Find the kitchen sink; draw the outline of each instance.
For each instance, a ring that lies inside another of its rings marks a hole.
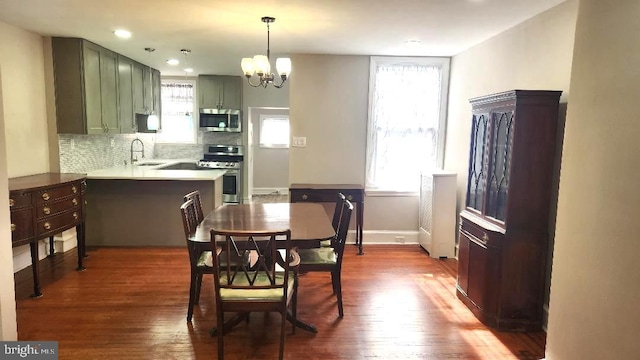
[[[164,163],[159,163],[149,162],[147,163],[135,164],[135,166],[156,166],[161,165]]]
[[[195,162],[179,162],[181,163],[176,163],[162,167],[158,168],[158,170],[199,170],[202,168],[199,168]]]

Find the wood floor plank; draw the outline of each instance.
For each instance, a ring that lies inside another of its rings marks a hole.
[[[343,284],[344,318],[338,318],[337,304],[332,294],[329,274],[309,273],[300,276],[298,316],[318,326],[318,334],[312,334],[298,329],[294,336],[288,324],[285,348],[285,359],[540,359],[544,357],[545,333],[505,333],[484,327],[455,296],[457,262],[453,259],[433,260],[417,245],[366,245],[366,256],[357,256],[355,246],[347,246],[343,267]],[[186,249],[177,248],[89,248],[85,272],[76,272],[74,250],[40,262],[43,298],[31,299],[32,286],[29,268],[16,273],[17,320],[19,340],[53,340],[59,342],[59,359],[210,359],[216,357],[216,339],[209,336],[209,329],[216,324],[212,277],[204,278],[200,305],[195,308],[192,324],[186,322],[189,280],[189,268]],[[242,323],[224,338],[226,359],[277,359],[279,332],[279,314],[253,313],[248,323]]]

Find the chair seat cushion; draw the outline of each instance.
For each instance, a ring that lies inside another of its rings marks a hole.
[[[262,301],[278,301],[282,300],[284,293],[282,288],[272,289],[236,289],[220,288],[220,295],[222,300]],[[243,286],[248,286],[249,284],[246,276],[242,273],[238,273],[232,285]],[[256,279],[254,285],[270,285],[270,282],[265,274],[259,274]],[[289,293],[292,293],[294,285],[294,273],[289,273],[288,284]],[[283,284],[284,278],[284,273],[278,273],[276,276],[276,284]],[[222,285],[229,284],[226,275],[221,274],[220,283]]]
[[[320,245],[323,247],[330,247],[332,246],[331,241],[331,239],[327,239],[329,240],[324,240],[320,241]]]
[[[320,264],[335,265],[337,261],[337,258],[333,248],[327,247],[321,247],[323,248],[305,249],[299,249],[298,252],[300,257],[300,261],[301,265],[308,264]]]
[[[210,251],[203,251],[200,256],[197,262],[197,267],[213,267],[213,263],[212,252]]]

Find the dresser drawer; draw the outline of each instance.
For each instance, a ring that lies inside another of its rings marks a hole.
[[[81,206],[81,199],[80,195],[75,196],[53,202],[49,201],[45,203],[38,204],[36,208],[36,218],[39,219],[60,213],[77,207],[76,211],[79,211],[79,208]]]
[[[82,187],[80,182],[75,182],[73,183],[65,184],[61,186],[53,187],[46,189],[37,191],[34,193],[35,199],[36,204],[46,203],[55,201],[60,198],[80,194]]]
[[[10,193],[10,199],[9,201],[10,209],[14,209],[29,206],[31,205],[31,201],[32,197],[30,192],[21,194],[17,193]]]
[[[291,193],[291,197],[290,202],[328,202],[336,200],[337,196],[331,199],[323,193],[316,191],[311,190],[307,191],[297,191],[299,190],[293,191],[292,189]]]
[[[79,224],[82,219],[82,214],[80,208],[72,210],[47,218],[43,219],[37,221],[36,228],[36,236],[43,237],[61,232],[71,226]]]
[[[480,225],[473,222],[465,218],[461,218],[460,228],[461,232],[467,236],[470,240],[487,247],[501,247],[504,235],[502,233],[485,228]]]
[[[34,232],[32,222],[32,208],[24,208],[24,209],[11,210],[10,216],[11,220],[12,242],[18,242],[24,240],[30,239],[34,236]]]

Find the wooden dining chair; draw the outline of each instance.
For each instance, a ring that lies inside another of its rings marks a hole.
[[[332,220],[332,226],[337,234],[339,224],[344,203],[346,200],[345,194],[339,193],[338,192],[336,201],[333,215]],[[323,240],[320,242],[321,246],[326,247],[331,247],[331,239]]]
[[[351,201],[345,200],[342,207],[337,233],[331,240],[331,247],[326,247],[307,249],[301,249],[297,250],[300,257],[300,263],[299,270],[302,272],[330,272],[332,281],[333,291],[337,298],[339,316],[343,317],[342,291],[341,280],[341,269],[345,245],[353,207]]]
[[[200,292],[203,274],[213,274],[213,263],[211,251],[206,249],[207,245],[199,244],[189,240],[190,236],[194,234],[199,223],[196,204],[192,198],[184,202],[180,207],[181,216],[183,224],[185,239],[188,251],[190,266],[190,274],[191,272],[189,299],[187,317],[187,321],[191,323],[194,306],[199,303]]]
[[[291,245],[291,231],[220,231],[213,229],[211,233],[211,250],[213,254],[214,282],[216,300],[218,359],[224,359],[223,337],[226,330],[224,322],[224,313],[229,312],[245,313],[254,312],[279,312],[281,316],[279,359],[283,359],[285,332],[285,324],[290,307],[294,325],[296,320],[297,286],[297,267],[299,263],[299,257]],[[295,325],[292,330],[295,334]]]
[[[193,200],[195,206],[197,223],[200,223],[204,218],[202,203],[199,190],[195,190],[183,196],[183,201],[186,202],[189,200]]]

